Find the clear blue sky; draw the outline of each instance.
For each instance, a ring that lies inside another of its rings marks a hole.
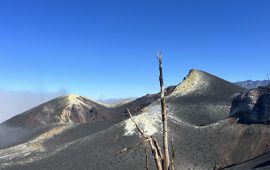
[[[266,73],[270,71],[269,67],[270,59],[270,0],[184,0],[171,1],[131,0],[98,0],[94,1],[66,0],[0,0],[0,89],[14,90],[47,91],[51,92],[64,89],[71,93],[77,93],[95,98],[126,97],[137,96],[158,91],[158,78],[157,61],[155,56],[156,50],[162,50],[164,57],[165,85],[178,84],[191,68],[195,68],[203,70],[232,81],[251,79],[266,79]]]

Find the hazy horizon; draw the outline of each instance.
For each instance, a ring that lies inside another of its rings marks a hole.
[[[1,123],[16,115],[24,112],[43,103],[61,96],[73,94],[64,89],[59,90],[54,92],[50,92],[46,91],[41,92],[22,90],[13,91],[0,89],[0,108],[3,108],[2,109],[0,113],[0,123]],[[120,97],[116,98],[107,98],[104,96],[99,96],[99,98],[94,98],[90,96],[86,96],[83,94],[78,94],[80,95],[103,103],[110,104],[126,99],[130,98],[134,98],[143,97],[141,96]],[[145,95],[149,92],[145,92],[145,94],[143,95]],[[158,91],[154,92],[158,94]],[[172,85],[176,85],[178,84],[174,84]]]

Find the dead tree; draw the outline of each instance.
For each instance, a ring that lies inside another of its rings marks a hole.
[[[168,170],[170,165],[169,149],[168,144],[168,135],[167,118],[167,108],[165,100],[164,87],[163,78],[162,61],[162,55],[161,53],[157,53],[157,55],[159,62],[159,70],[160,76],[159,74],[160,90],[161,109],[163,128],[163,147],[164,161],[163,168],[164,170]]]
[[[152,151],[152,154],[154,158],[157,170],[174,170],[174,161],[175,153],[173,143],[171,140],[172,156],[172,160],[170,160],[168,142],[168,134],[167,113],[167,108],[165,98],[165,96],[163,78],[162,61],[162,57],[161,53],[158,53],[157,55],[159,63],[159,72],[160,92],[160,96],[161,112],[163,128],[163,149],[161,150],[157,141],[153,136],[148,136],[143,132],[145,131],[141,130],[137,123],[133,118],[129,110],[130,109],[127,109],[128,115],[129,113],[130,118],[135,125],[141,136],[142,140],[133,146],[124,149],[119,152],[122,153],[131,149],[137,146],[142,143],[144,144],[144,148],[146,163],[146,170],[150,169],[149,168],[148,165],[147,144],[149,145]]]
[[[136,122],[133,118],[133,117],[130,112],[128,108],[127,110],[128,114],[129,114],[130,118],[135,125],[137,129],[141,136],[142,140],[138,142],[138,143],[133,146],[126,148],[120,151],[120,153],[122,153],[131,149],[137,146],[142,143],[145,145],[145,149],[146,165],[146,170],[148,170],[149,169],[148,164],[148,158],[146,148],[146,143],[148,143],[152,151],[152,152],[155,162],[157,170],[163,170],[162,163],[163,158],[161,150],[156,140],[153,136],[147,136],[140,128]]]

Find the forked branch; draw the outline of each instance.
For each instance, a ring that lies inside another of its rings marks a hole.
[[[161,151],[159,146],[158,146],[157,142],[153,136],[150,136],[150,137],[146,135],[145,134],[139,127],[137,123],[135,121],[128,108],[127,111],[131,119],[135,125],[137,129],[140,133],[146,142],[147,139],[148,141],[148,142],[151,148],[152,152],[153,155],[155,160],[156,166],[158,170],[162,170],[162,165],[161,163],[163,158],[162,157]]]

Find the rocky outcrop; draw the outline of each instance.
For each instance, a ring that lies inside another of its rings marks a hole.
[[[261,87],[249,90],[235,96],[233,100],[231,109],[230,114],[231,117],[235,117],[239,119],[239,123],[255,124],[259,123],[264,124],[270,124],[270,86],[264,86],[266,87]]]

